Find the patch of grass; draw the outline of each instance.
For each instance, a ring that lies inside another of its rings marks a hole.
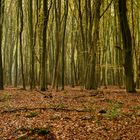
[[[113,106],[115,107],[113,108],[118,108],[118,109],[123,107],[123,105],[124,103],[119,101],[117,102],[115,102]]]
[[[113,100],[109,99],[105,99],[104,101],[108,103],[113,103]]]
[[[32,118],[38,116],[38,113],[36,112],[31,112],[25,116],[28,118]]]
[[[99,125],[101,124],[101,121],[100,120],[96,120],[95,123]]]
[[[0,97],[0,101],[3,102],[9,100],[10,100],[12,95],[9,93],[3,93]]]
[[[47,128],[37,128],[39,127],[32,128],[28,128],[20,127],[22,128],[18,128],[15,132],[21,131],[19,132],[23,135],[21,135],[15,140],[30,140],[32,139],[27,136],[30,136],[38,135],[41,136],[45,136],[49,134],[50,134],[50,128],[49,127]]]
[[[120,114],[120,110],[119,112],[120,108],[124,107],[123,106],[123,103],[119,101],[116,101],[108,100],[106,101],[110,104],[111,108],[110,110],[109,110],[105,113],[102,115],[104,116],[108,119],[111,120],[117,118]]]
[[[119,112],[118,109],[115,108],[107,112],[104,116],[110,120],[117,118],[119,116]]]
[[[109,99],[105,99],[104,101],[108,103],[115,108],[121,108],[122,107],[124,103],[120,101],[116,101]]]
[[[120,112],[119,111],[120,108],[122,108],[124,103],[119,101],[109,101],[111,108],[111,110],[107,111],[107,112],[104,116],[109,119],[111,120],[117,118],[118,117]]]
[[[31,128],[31,133],[34,134],[36,134],[44,136],[49,134],[50,133],[50,129],[48,128],[33,128],[32,130]]]

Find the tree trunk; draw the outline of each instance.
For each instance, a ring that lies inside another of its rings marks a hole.
[[[64,2],[65,8],[64,15],[65,17],[64,22],[63,35],[62,49],[62,81],[61,82],[62,86],[62,90],[64,90],[64,89],[65,80],[64,82],[65,77],[65,41],[66,29],[67,23],[68,9],[68,0],[65,0]]]
[[[41,91],[45,91],[46,89],[46,48],[47,40],[46,42],[47,37],[47,33],[46,35],[47,30],[48,16],[48,2],[49,1],[45,0],[43,2],[43,11],[44,15],[43,28],[43,40],[42,49],[41,64]]]
[[[2,51],[1,53],[2,49],[1,51],[2,45],[2,25],[3,21],[2,23],[3,19],[2,20],[3,17],[2,10],[3,12],[2,7],[2,0],[0,0],[0,90],[3,90],[4,89],[3,84],[3,73],[2,60]]]
[[[126,11],[127,13],[126,0],[119,0],[119,16],[120,24],[122,35],[123,42],[124,56],[125,57],[124,60],[125,60],[124,65],[125,72],[126,82],[126,91],[129,92],[136,92],[134,81],[134,75],[133,66],[133,62],[132,45],[132,39],[130,30],[129,26]]]
[[[62,38],[61,33],[61,0],[57,1],[55,1],[54,6],[55,4],[54,8],[55,6],[55,16],[56,24],[55,22],[56,26],[56,35],[55,33],[56,37],[55,35],[56,42],[55,57],[54,73],[53,76],[52,87],[56,89],[57,90],[58,90],[58,86],[60,77],[60,56],[61,38],[62,40],[61,36]]]
[[[99,26],[100,18],[100,14],[101,0],[99,0],[95,2],[95,6],[94,21],[94,29],[93,36],[92,45],[90,46],[89,59],[89,63],[87,67],[85,79],[86,79],[86,83],[85,88],[88,89],[96,89],[95,71],[96,67],[96,57],[97,45],[99,37]]]
[[[35,78],[34,63],[34,52],[33,37],[33,13],[32,4],[32,0],[29,0],[28,5],[28,13],[29,11],[28,16],[29,20],[28,18],[29,24],[29,33],[30,37],[29,35],[30,40],[29,38],[30,52],[30,89],[34,88],[35,86]]]
[[[19,1],[18,2],[19,11],[20,21],[20,27],[19,36],[20,46],[20,50],[21,64],[21,69],[22,79],[23,85],[23,89],[26,89],[25,82],[24,69],[23,64],[24,66],[23,61],[23,53],[22,48],[23,50],[22,40],[23,26],[23,13],[22,4],[22,0],[21,0]]]

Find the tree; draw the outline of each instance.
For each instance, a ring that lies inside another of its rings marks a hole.
[[[61,80],[62,84],[62,90],[64,90],[64,86],[65,82],[64,83],[65,73],[65,43],[66,29],[67,23],[68,9],[68,0],[65,0],[64,3],[65,6],[64,11],[64,17],[65,15],[64,22],[63,35],[62,48],[62,82]]]
[[[43,38],[41,54],[41,91],[45,91],[47,87],[46,86],[46,71],[47,73],[46,66],[46,55],[47,53],[46,54],[47,49],[46,51],[47,39],[47,29],[49,18],[49,16],[52,4],[52,1],[50,2],[50,6],[48,6],[48,0],[43,0],[43,17],[44,15],[43,20],[43,32],[42,34]]]
[[[62,38],[61,33],[61,15],[62,17],[61,12],[61,0],[55,0],[54,4],[55,18],[55,23],[56,29],[55,29],[56,31],[55,36],[56,42],[55,57],[54,73],[53,74],[52,87],[56,89],[57,90],[58,90],[58,86],[60,77],[60,53],[61,45],[62,41],[61,43]]]
[[[23,50],[22,40],[23,26],[23,13],[22,4],[22,0],[20,0],[19,2],[18,0],[18,4],[19,12],[18,10],[19,13],[20,25],[19,29],[20,27],[19,32],[19,36],[20,46],[20,50],[21,64],[21,72],[23,85],[23,89],[26,89],[25,80],[24,70],[23,57],[23,53],[22,48]]]
[[[94,30],[92,38],[92,44],[91,44],[89,49],[90,49],[88,56],[88,65],[86,71],[86,83],[85,88],[88,89],[96,89],[96,82],[95,78],[96,78],[95,74],[96,66],[96,54],[98,45],[99,33],[99,28],[100,18],[100,14],[101,0],[97,0],[99,1],[95,1],[94,19]]]
[[[134,81],[137,80],[137,88],[140,82],[138,75],[140,66],[140,50],[139,46],[140,42],[140,26],[139,17],[140,13],[139,10],[140,4],[139,0],[126,0],[122,2],[118,0],[74,0],[41,0],[26,0],[28,1],[18,0],[14,1],[10,0],[3,0],[3,3],[1,0],[1,9],[4,2],[4,12],[0,12],[2,16],[4,13],[4,19],[0,26],[1,37],[0,35],[1,46],[0,55],[2,55],[0,59],[1,66],[0,71],[4,70],[3,75],[4,83],[6,85],[12,85],[17,86],[22,85],[25,89],[25,84],[31,88],[39,85],[41,90],[46,90],[48,85],[52,83],[52,87],[56,89],[60,86],[63,90],[65,85],[72,85],[73,88],[76,85],[84,87],[87,89],[95,89],[100,86],[105,85],[109,85],[124,86],[126,80],[126,85],[127,91],[132,91],[131,85],[134,85]],[[118,17],[119,9],[119,1],[123,5],[126,1],[128,6],[127,11],[128,17],[126,18],[126,14],[124,10],[124,6],[120,7],[121,15]]]
[[[0,0],[0,90],[3,90],[4,89],[3,84],[3,72],[2,59],[2,49],[1,51],[2,45],[2,30],[3,16],[3,6],[4,2],[3,4],[2,0]]]
[[[42,49],[41,64],[41,91],[45,91],[46,89],[46,38],[47,40],[46,35],[47,28],[48,16],[48,1],[47,0],[43,0],[43,13],[44,17],[43,22],[43,40]]]
[[[31,64],[30,69],[30,89],[34,88],[35,86],[35,79],[34,64],[34,52],[33,37],[33,11],[32,4],[32,0],[29,0],[28,3],[28,9],[29,7],[28,14],[29,12],[28,16],[29,20],[28,18],[29,26],[29,33],[30,41],[29,39],[30,49],[30,66]]]
[[[130,30],[128,21],[127,17],[127,13],[126,0],[119,0],[119,14],[120,24],[122,35],[123,42],[124,56],[124,62],[125,60],[124,65],[125,72],[126,84],[126,91],[129,92],[134,92],[136,91],[135,87],[134,78],[133,63],[132,44],[132,39]]]

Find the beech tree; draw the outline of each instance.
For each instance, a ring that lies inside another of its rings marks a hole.
[[[127,14],[126,0],[119,0],[119,16],[121,29],[123,41],[124,57],[124,67],[125,71],[126,83],[126,90],[129,92],[133,92],[137,91],[135,89],[134,77],[133,62],[132,43],[132,39],[130,30],[128,22],[127,16],[126,12]]]
[[[0,90],[3,90],[3,71],[2,58],[2,32],[3,18],[3,12],[4,2],[1,0],[0,1]]]
[[[99,0],[95,2],[95,6],[94,10],[95,8],[94,15],[94,22],[93,26],[94,24],[93,28],[94,28],[92,39],[89,50],[89,55],[88,53],[89,57],[88,58],[89,60],[86,72],[86,89],[96,89],[96,82],[95,78],[96,79],[95,75],[96,67],[96,54],[98,45],[99,33],[99,29],[100,17],[100,13],[101,1],[103,0]]]
[[[13,85],[16,87],[22,85],[24,89],[29,86],[31,90],[37,87],[44,92],[49,86],[57,90],[62,89],[63,91],[65,86],[71,85],[72,87],[79,86],[86,89],[96,89],[101,86],[107,86],[114,85],[120,87],[125,87],[128,92],[135,92],[135,82],[137,87],[139,87],[139,83],[140,53],[139,55],[140,25],[139,18],[140,12],[139,10],[140,4],[139,0],[122,1],[118,0],[105,0],[107,1],[99,0],[74,0],[70,1],[66,0],[42,0],[44,1],[36,0],[34,1],[30,0],[26,1],[20,0],[11,1],[13,0],[5,0],[1,2],[1,9],[0,38],[0,75],[1,85],[3,85],[3,79],[5,85]]]

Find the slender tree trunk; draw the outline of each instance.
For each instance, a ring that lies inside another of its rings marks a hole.
[[[61,45],[61,0],[58,0],[60,1],[55,0],[55,4],[54,2],[55,8],[55,12],[56,28],[56,35],[55,33],[56,37],[55,36],[56,40],[56,44],[55,55],[55,60],[54,71],[53,78],[52,87],[56,89],[57,90],[58,90],[58,86],[60,75],[60,51],[61,47],[60,49]]]
[[[45,91],[46,89],[46,48],[47,40],[46,42],[47,38],[47,33],[46,35],[47,29],[48,15],[48,2],[49,1],[45,0],[43,2],[43,11],[44,15],[43,28],[43,40],[42,49],[41,64],[41,91]]]
[[[63,35],[62,49],[62,90],[64,90],[64,83],[65,85],[64,81],[65,77],[65,72],[64,74],[65,70],[64,67],[65,69],[65,39],[66,29],[67,23],[68,9],[68,0],[65,0],[64,2],[65,8],[64,15],[65,17],[64,22]]]
[[[29,20],[28,18],[29,24],[29,33],[30,37],[29,41],[30,47],[30,89],[34,88],[35,86],[35,79],[34,64],[34,52],[33,37],[33,12],[32,3],[33,5],[32,0],[29,0],[28,5],[29,10],[27,11],[29,12],[28,16]]]
[[[95,2],[95,6],[94,21],[94,30],[92,38],[93,37],[92,43],[89,54],[89,60],[88,64],[89,63],[86,70],[86,83],[85,88],[88,89],[96,89],[96,82],[95,78],[96,78],[95,74],[96,66],[96,59],[97,45],[99,37],[99,28],[100,18],[100,14],[101,0],[99,0]]]
[[[3,84],[3,72],[2,59],[2,49],[1,51],[2,47],[2,22],[3,24],[2,20],[3,21],[2,17],[3,19],[3,15],[2,10],[3,12],[2,7],[2,0],[0,0],[0,90],[3,90],[4,89]]]
[[[22,79],[23,85],[23,89],[26,89],[25,81],[24,68],[23,64],[24,66],[23,61],[23,53],[22,48],[23,50],[22,40],[23,26],[23,13],[22,4],[22,0],[18,1],[19,12],[20,20],[20,27],[19,36],[20,46],[20,50],[21,64],[21,69]]]
[[[86,49],[86,44],[87,46],[86,42],[86,38],[84,30],[83,21],[82,8],[81,10],[82,6],[82,1],[80,0],[78,0],[78,11],[80,26],[80,30],[82,42],[81,41],[82,44],[82,48],[83,46],[82,50],[81,48],[83,56],[80,58],[81,63],[80,61],[81,65],[81,73],[80,78],[81,76],[80,80],[80,84],[81,82],[83,86],[84,85],[84,81],[83,83],[84,79],[84,75],[85,71],[84,68],[85,68],[87,64],[87,61],[86,52],[87,54]]]
[[[17,28],[16,33],[16,46],[15,59],[15,69],[14,67],[15,71],[15,74],[14,87],[17,87],[18,73],[18,48],[19,44],[18,46],[19,40],[19,36],[18,38],[19,33],[19,29]],[[19,22],[19,18],[18,20],[19,16],[18,7],[17,9],[17,26],[18,28]]]

